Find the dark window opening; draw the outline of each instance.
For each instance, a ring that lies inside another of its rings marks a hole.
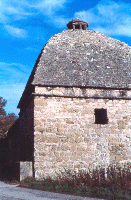
[[[82,24],[82,29],[85,30],[85,28]]]
[[[76,25],[75,28],[76,29],[80,29],[80,25]]]
[[[103,109],[95,109],[95,124],[107,124],[108,122],[107,114],[107,110],[102,108]]]

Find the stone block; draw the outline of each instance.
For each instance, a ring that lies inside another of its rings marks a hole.
[[[45,157],[46,155],[47,154],[43,152],[39,152],[39,156],[41,156]]]
[[[68,138],[65,136],[60,136],[59,138],[59,142],[62,143],[67,143],[68,142]]]
[[[125,124],[123,120],[118,120],[118,129],[125,129]]]
[[[46,129],[45,130],[44,126],[43,126],[38,125],[34,127],[34,130],[37,132],[39,132],[43,133]]]
[[[29,177],[33,177],[33,171],[32,162],[28,161],[23,162],[25,161],[20,161],[20,181],[21,181],[26,178]]]
[[[83,142],[84,138],[80,137],[76,137],[75,139],[75,143],[79,143]]]
[[[74,124],[75,122],[69,119],[66,119],[66,124]]]
[[[37,108],[35,107],[41,106],[42,106],[42,107],[47,105],[47,102],[45,98],[44,97],[42,98],[36,97],[34,101],[35,109]]]

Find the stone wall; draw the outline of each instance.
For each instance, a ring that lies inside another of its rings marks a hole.
[[[23,162],[21,160],[20,165],[20,181],[21,181],[26,178],[29,177],[33,177],[33,166],[32,162],[27,161]]]
[[[36,178],[45,177],[49,175],[51,176],[55,176],[55,172],[59,173],[67,169],[75,170],[77,171],[81,169],[85,170],[89,167],[91,168],[100,165],[106,166],[111,163],[122,162],[126,162],[131,160],[131,101],[126,99],[124,100],[120,99],[116,99],[110,100],[109,99],[79,98],[79,94],[77,97],[52,96],[45,94],[45,88],[41,88],[37,87],[35,92],[36,92],[34,103],[34,148],[35,174]],[[94,110],[100,108],[107,109],[108,124],[95,124],[95,119]],[[51,87],[47,90],[52,92]]]

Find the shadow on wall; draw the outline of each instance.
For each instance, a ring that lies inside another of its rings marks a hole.
[[[8,139],[6,138],[2,139],[0,139],[0,179],[3,180],[9,180],[7,181],[15,180],[19,180],[20,174],[20,169],[19,171],[20,166],[19,165],[21,164],[17,163],[9,163],[8,154]]]
[[[27,137],[26,139],[28,142],[28,147],[25,143],[25,138],[21,137],[19,126],[19,119],[18,119],[9,130],[7,134],[7,137],[5,138],[0,139],[0,179],[10,181],[15,180],[19,181],[23,179],[27,176],[33,176],[33,163],[32,152],[31,150],[33,145],[32,145],[30,140]],[[31,148],[30,146],[29,144],[31,144]],[[30,154],[27,152],[31,152]]]

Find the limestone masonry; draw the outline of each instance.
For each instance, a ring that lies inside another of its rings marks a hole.
[[[68,23],[68,29],[51,37],[42,50],[38,58],[30,76],[22,96],[19,102],[18,108],[20,108],[19,121],[19,133],[18,133],[19,142],[16,138],[16,150],[20,150],[14,162],[20,163],[20,173],[21,179],[28,174],[37,178],[48,177],[46,176],[56,177],[58,173],[63,172],[67,169],[78,171],[83,170],[92,169],[98,166],[102,166],[106,167],[110,164],[117,164],[129,163],[131,160],[131,47],[117,40],[113,39],[98,32],[92,31],[87,31],[88,24],[82,20],[74,19]],[[8,135],[12,140],[14,132]]]

